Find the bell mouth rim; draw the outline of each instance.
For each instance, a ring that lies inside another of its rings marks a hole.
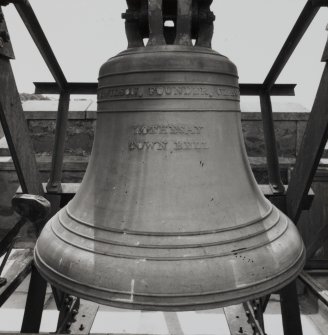
[[[92,295],[91,293],[87,294],[83,288],[90,288],[91,290],[131,296],[131,292],[124,292],[105,289],[82,283],[61,274],[47,265],[40,256],[36,247],[34,250],[34,256],[35,264],[43,277],[51,284],[65,292],[72,294],[84,299],[109,306],[127,309],[138,310],[161,311],[189,311],[214,309],[232,305],[261,297],[267,294],[274,293],[283,288],[297,278],[303,267],[305,262],[305,248],[303,243],[301,251],[293,264],[283,271],[268,279],[264,279],[255,283],[251,283],[247,286],[237,289],[232,288],[228,290],[224,290],[211,292],[207,292],[200,294],[195,293],[179,295],[175,294],[164,294],[160,295],[150,294],[134,293],[133,298],[137,296],[161,299],[166,298],[191,298],[226,294],[240,292],[236,298],[210,302],[197,302],[193,300],[192,304],[180,303],[154,304],[154,302],[135,301],[127,299],[106,299]],[[254,287],[258,286],[262,286],[279,278],[296,267],[290,276],[270,287],[259,290],[254,294]],[[44,267],[51,270],[49,272],[60,278],[72,283],[77,283],[81,290],[62,284],[48,276],[44,270]],[[241,294],[246,291],[252,288],[251,292],[246,295]]]

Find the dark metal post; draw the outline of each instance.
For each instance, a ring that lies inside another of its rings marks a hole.
[[[33,266],[27,298],[24,316],[21,331],[23,333],[39,333],[42,316],[45,298],[46,293],[47,283],[40,275],[34,266]]]
[[[66,135],[70,97],[70,94],[67,92],[62,92],[60,95],[57,117],[56,126],[55,136],[55,140],[52,159],[52,166],[49,181],[47,185],[47,191],[50,193],[58,193],[61,189],[61,184],[62,170],[64,155]]]
[[[280,172],[278,155],[276,145],[276,140],[273,121],[272,109],[271,98],[269,92],[263,92],[260,96],[261,109],[263,124],[264,136],[266,148],[267,164],[268,167],[269,183],[273,189],[273,192],[284,193],[285,189],[281,180]]]
[[[303,335],[302,329],[298,299],[297,294],[296,283],[295,281],[290,284],[281,290],[280,294],[280,298],[282,318],[284,331],[284,335]]]

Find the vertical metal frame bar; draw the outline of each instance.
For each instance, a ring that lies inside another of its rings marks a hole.
[[[271,186],[273,191],[277,193],[284,193],[285,191],[281,178],[279,165],[279,161],[276,143],[276,138],[274,128],[273,116],[272,111],[272,106],[270,94],[267,92],[263,92],[260,96],[260,101],[262,117],[264,134],[265,143],[266,149],[267,163],[269,183]]]
[[[53,151],[51,171],[49,181],[47,185],[47,191],[50,193],[57,193],[61,191],[61,185],[62,171],[64,156],[66,137],[68,118],[69,107],[70,99],[70,92],[61,92],[59,100],[57,118],[56,122],[55,139]]]
[[[281,290],[280,295],[280,299],[282,318],[283,323],[284,335],[303,335],[301,320],[300,315],[300,311],[298,299],[296,285],[295,281],[290,284]]]
[[[33,265],[32,272],[28,292],[25,309],[22,325],[21,332],[24,333],[39,333],[43,311],[44,304],[47,286],[47,282],[43,279],[34,266]]]

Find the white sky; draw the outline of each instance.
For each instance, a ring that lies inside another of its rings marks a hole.
[[[124,28],[124,22],[121,18],[121,14],[126,8],[125,0],[29,0],[44,30],[62,68],[69,81],[96,81],[99,69],[102,63],[112,56],[125,49],[127,45]],[[213,0],[212,10],[216,13],[215,31],[213,42],[213,48],[228,57],[238,66],[241,83],[262,83],[307,0]],[[322,8],[277,82],[282,83],[297,83],[296,98],[288,97],[284,101],[298,101],[308,108],[312,106],[324,65],[320,61],[327,38],[327,8]],[[16,57],[12,64],[20,92],[33,92],[34,88],[33,81],[53,81],[52,77],[12,4],[4,9]]]

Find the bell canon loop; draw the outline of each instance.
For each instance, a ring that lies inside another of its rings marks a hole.
[[[53,285],[65,292],[103,304],[126,308],[152,310],[192,310],[213,308],[239,303],[277,291],[296,278],[303,266],[305,257],[304,245],[296,228],[289,218],[270,203],[259,190],[248,162],[242,134],[238,75],[235,65],[227,58],[211,49],[214,16],[210,9],[211,1],[185,0],[144,0],[130,1],[124,15],[129,46],[127,50],[110,59],[101,67],[99,77],[97,127],[90,161],[82,183],[74,199],[50,220],[44,228],[35,248],[35,263],[41,274]],[[144,47],[145,37],[148,41]]]

